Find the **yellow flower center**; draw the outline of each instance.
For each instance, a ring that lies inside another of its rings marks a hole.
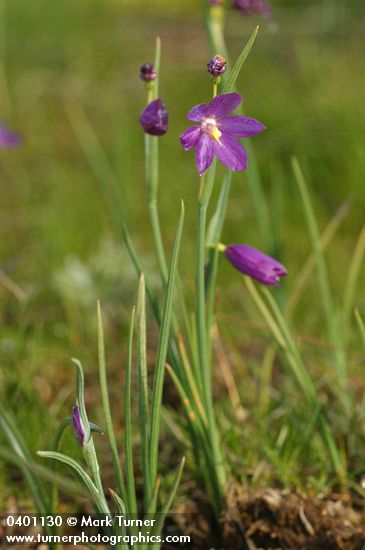
[[[220,143],[220,136],[221,138],[222,134],[220,131],[217,126],[216,120],[213,118],[208,118],[204,119],[201,125],[203,131],[209,135],[213,140],[219,143]]]

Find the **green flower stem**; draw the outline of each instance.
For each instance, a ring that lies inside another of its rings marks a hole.
[[[206,226],[207,210],[214,184],[216,160],[215,159],[206,177],[202,177],[199,195],[197,213],[196,284],[196,301],[195,305],[196,315],[196,321],[200,375],[203,391],[203,397],[207,414],[209,438],[212,452],[212,457],[216,472],[220,498],[223,498],[223,491],[226,480],[226,474],[223,459],[219,445],[212,394],[211,365],[209,360],[210,354],[210,340],[207,336],[206,303],[205,300],[205,259],[206,237]],[[220,503],[217,503],[219,508]]]

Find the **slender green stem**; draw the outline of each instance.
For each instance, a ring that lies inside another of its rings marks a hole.
[[[210,355],[210,340],[207,336],[205,277],[206,222],[207,210],[213,188],[215,175],[215,160],[206,177],[202,177],[199,195],[197,211],[196,268],[196,301],[195,305],[196,315],[196,323],[199,359],[204,402],[207,414],[209,437],[217,481],[220,500],[223,496],[223,489],[226,482],[226,475],[218,439],[212,393],[211,366],[209,359]],[[222,504],[218,501],[217,508]]]

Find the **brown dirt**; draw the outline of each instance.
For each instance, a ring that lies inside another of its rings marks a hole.
[[[257,550],[261,549],[286,550],[365,550],[365,515],[363,506],[364,502],[359,499],[351,498],[349,494],[340,494],[310,496],[300,492],[274,489],[264,489],[248,490],[240,485],[230,490],[227,508],[221,519],[221,535],[213,530],[213,516],[204,500],[179,507],[178,513],[168,527],[169,532],[190,534],[192,542],[185,548],[196,549]]]

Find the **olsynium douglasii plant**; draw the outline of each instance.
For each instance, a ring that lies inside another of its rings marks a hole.
[[[115,474],[116,490],[109,490],[113,506],[107,498],[93,437],[101,428],[89,422],[84,400],[84,377],[81,362],[74,360],[77,376],[76,402],[71,415],[61,423],[50,450],[38,452],[42,457],[65,464],[72,470],[90,496],[96,511],[109,516],[116,511],[125,515],[156,514],[157,522],[152,534],[159,534],[178,487],[184,461],[180,462],[167,499],[159,505],[159,444],[162,394],[165,370],[169,373],[181,398],[184,413],[186,432],[190,437],[196,479],[205,487],[217,516],[224,507],[228,482],[231,478],[230,466],[223,448],[212,393],[212,373],[213,367],[212,334],[214,330],[218,264],[222,252],[229,263],[244,275],[247,289],[273,335],[269,364],[273,362],[278,349],[284,356],[313,416],[308,437],[318,426],[334,472],[342,483],[346,478],[346,466],[312,379],[288,324],[287,311],[281,312],[267,286],[277,286],[288,271],[279,261],[247,244],[222,244],[221,237],[226,214],[233,172],[248,170],[258,226],[266,252],[270,252],[270,236],[265,199],[258,173],[253,171],[254,157],[248,138],[244,148],[239,139],[253,137],[265,130],[263,124],[255,119],[232,112],[240,108],[242,98],[235,90],[238,75],[256,37],[256,29],[234,65],[230,63],[224,39],[224,2],[207,0],[207,25],[214,55],[207,65],[212,84],[212,94],[204,94],[203,102],[188,111],[187,118],[195,123],[181,134],[180,141],[185,150],[195,149],[197,172],[197,215],[194,310],[191,316],[185,301],[184,286],[177,268],[183,221],[183,206],[181,212],[170,267],[167,260],[161,230],[158,206],[159,172],[159,141],[168,131],[168,111],[159,94],[160,44],[158,39],[154,63],[144,63],[139,74],[146,87],[146,106],[140,116],[140,124],[145,134],[145,170],[148,207],[162,289],[162,300],[145,275],[125,224],[122,229],[124,241],[140,279],[137,307],[131,314],[124,394],[124,431],[122,445],[117,440],[113,429],[106,374],[104,340],[100,306],[98,306],[98,349],[100,385],[106,433]],[[55,511],[57,506],[56,484],[71,487],[51,469],[38,470],[24,451],[23,457],[7,454],[2,454],[23,469],[39,512]],[[294,161],[293,168],[302,198],[319,270],[324,306],[327,312],[328,330],[332,343],[336,342],[339,330],[330,294],[326,290],[326,272],[318,233],[307,188],[298,163]],[[151,393],[148,386],[146,354],[146,321],[145,292],[160,328]],[[132,420],[132,391],[134,335],[137,331],[138,431],[141,453],[137,459],[132,443],[135,426]],[[81,463],[60,452],[63,431],[71,426],[83,459]],[[207,220],[214,185],[217,159],[228,169],[219,190],[219,197],[209,224]],[[0,422],[13,449],[19,448],[20,436],[4,410],[0,409]],[[265,2],[233,2],[232,6],[246,14],[257,12],[267,14]],[[19,137],[1,126],[0,147],[8,148],[18,145]],[[343,355],[335,351],[336,367],[342,389],[346,389],[346,373]],[[143,502],[137,501],[135,464],[138,460],[143,479]],[[133,527],[125,534],[113,527],[107,534],[135,536]],[[37,477],[52,482],[48,497]],[[365,342],[365,331],[361,318],[356,316]],[[352,296],[346,296],[346,312],[351,308]],[[129,548],[127,539],[121,540],[118,548]],[[357,260],[351,276],[356,279]],[[124,461],[120,461],[120,446],[124,452]],[[266,286],[258,288],[251,279]]]

